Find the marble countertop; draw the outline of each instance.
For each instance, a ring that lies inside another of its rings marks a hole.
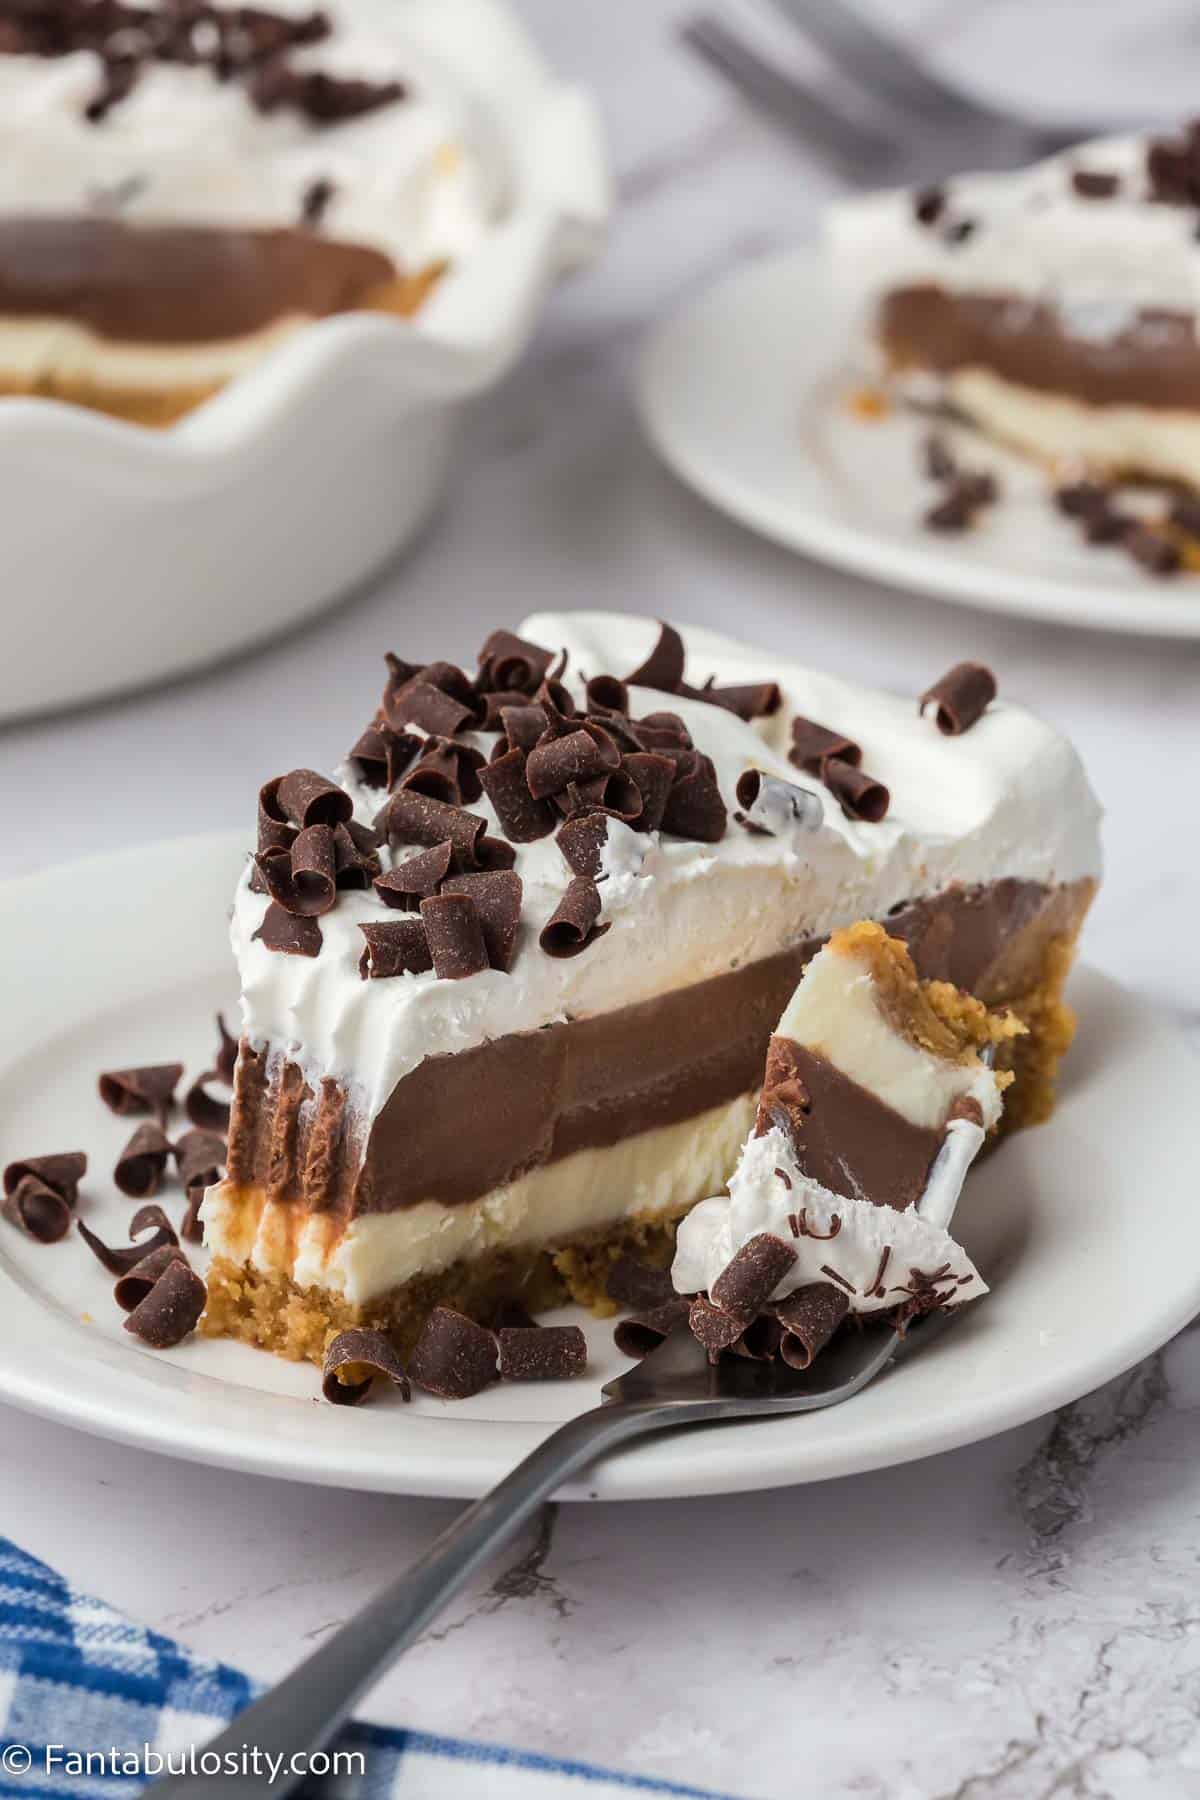
[[[1118,1382],[1058,1414],[950,1456],[825,1486],[665,1505],[547,1507],[526,1539],[446,1614],[371,1698],[369,1716],[584,1758],[769,1800],[1017,1800],[1064,1795],[1163,1800],[1200,1794],[1200,1338],[1193,1330]],[[877,590],[772,548],[710,511],[665,475],[638,437],[627,377],[648,323],[728,267],[808,234],[834,182],[746,112],[675,44],[682,0],[587,8],[520,0],[556,60],[598,90],[613,135],[621,213],[606,257],[558,296],[532,353],[480,415],[458,495],[410,557],[375,588],[285,642],[167,690],[0,734],[1,873],[33,869],[66,854],[250,821],[258,781],[279,766],[332,760],[376,688],[381,650],[469,655],[494,619],[548,606],[610,606],[704,623],[909,692],[962,654],[990,661],[1007,691],[1048,715],[1078,741],[1107,810],[1109,875],[1087,935],[1086,956],[1162,1004],[1200,1048],[1200,870],[1192,798],[1200,788],[1196,701],[1200,648],[1037,627]],[[450,1520],[454,1504],[338,1494],[196,1468],[106,1445],[15,1414],[4,1414],[0,1530],[154,1626],[268,1678],[281,1674]],[[890,0],[888,16],[915,24],[940,58],[1030,105],[1052,105],[1070,67],[1073,109],[1164,111],[1193,99],[1200,27],[1182,6]],[[21,802],[73,792],[63,813]]]

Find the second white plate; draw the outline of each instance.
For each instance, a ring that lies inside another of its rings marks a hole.
[[[812,247],[758,263],[727,277],[658,328],[645,350],[639,373],[639,403],[648,434],[669,465],[711,502],[765,535],[829,563],[898,587],[977,607],[1090,628],[1200,639],[1200,575],[1155,580],[1117,551],[1086,547],[1048,501],[1044,476],[1029,463],[964,433],[963,461],[999,473],[1004,497],[963,537],[937,537],[919,522],[936,494],[920,472],[919,445],[929,426],[911,413],[865,421],[850,410],[856,349],[845,316],[831,298],[823,253]]]

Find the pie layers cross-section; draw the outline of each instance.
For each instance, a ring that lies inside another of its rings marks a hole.
[[[435,1303],[485,1317],[510,1298],[535,1311],[569,1296],[607,1311],[606,1271],[624,1250],[667,1259],[679,1218],[725,1186],[757,1114],[765,1054],[802,971],[834,930],[871,918],[908,946],[917,971],[1012,1013],[1025,1030],[997,1047],[1008,1127],[1037,1121],[1051,1110],[1055,1066],[1073,1031],[1061,990],[1099,874],[1098,810],[1074,750],[1053,730],[1002,699],[965,704],[976,671],[927,704],[871,690],[697,629],[676,635],[640,618],[578,613],[535,616],[487,641],[474,677],[443,663],[419,668],[393,657],[382,706],[333,783],[307,770],[267,784],[260,799],[259,849],[235,895],[232,928],[244,1013],[226,1179],[204,1201],[205,1234],[214,1254],[205,1329],[317,1361],[331,1332],[357,1324],[383,1325],[406,1347]]]

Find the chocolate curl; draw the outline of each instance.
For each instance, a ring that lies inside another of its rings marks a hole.
[[[623,1252],[613,1263],[607,1274],[605,1285],[609,1297],[618,1303],[640,1310],[653,1309],[677,1298],[669,1269],[652,1267]]]
[[[734,1354],[747,1360],[772,1361],[779,1351],[784,1335],[783,1328],[768,1311],[760,1314],[748,1324],[742,1335],[732,1347]]]
[[[384,815],[384,827],[389,843],[394,847],[412,844],[435,848],[448,841],[452,844],[452,862],[457,869],[468,870],[475,866],[477,844],[486,827],[486,819],[482,816],[402,788],[389,803]]]
[[[382,869],[378,853],[379,837],[371,828],[352,820],[348,824],[337,826],[333,834],[336,887],[340,890],[365,891]]]
[[[273,791],[278,810],[288,822],[301,829],[316,825],[325,825],[331,828],[350,819],[354,807],[349,794],[317,772],[299,768],[277,779],[261,789],[260,802],[265,803],[269,793]]]
[[[266,910],[262,923],[252,937],[262,941],[265,948],[273,952],[314,957],[319,955],[323,940],[319,924],[315,918],[300,917],[289,912],[274,899]]]
[[[669,791],[661,827],[665,832],[694,841],[717,842],[723,837],[727,822],[727,812],[717,784],[715,768],[710,759],[699,752],[691,751],[684,754],[676,764],[674,783]]]
[[[563,897],[555,911],[540,933],[540,946],[545,953],[556,958],[568,958],[578,955],[610,928],[609,924],[598,925],[601,908],[601,898],[594,880],[585,876],[576,876],[571,880]]]
[[[600,874],[602,854],[606,843],[608,830],[607,817],[603,812],[595,811],[576,816],[564,823],[556,835],[556,844],[573,874],[594,879]]]
[[[943,735],[959,735],[972,728],[998,693],[996,681],[990,669],[978,663],[964,662],[954,666],[920,697],[919,712],[923,715],[932,704],[937,728]]]
[[[281,778],[277,778],[260,789],[258,803],[257,850],[260,854],[273,849],[289,850],[297,834],[297,827],[288,821],[278,803],[277,792]]]
[[[22,1181],[31,1178],[58,1196],[68,1208],[74,1208],[78,1197],[78,1185],[87,1168],[87,1155],[82,1152],[69,1152],[27,1158],[12,1162],[5,1168],[3,1176],[3,1190],[6,1197],[12,1196]]]
[[[438,1306],[429,1314],[410,1359],[409,1373],[413,1382],[424,1390],[446,1399],[465,1399],[477,1394],[497,1379],[497,1342],[492,1332],[451,1308]]]
[[[156,1111],[161,1119],[165,1118],[174,1100],[174,1090],[184,1070],[181,1062],[101,1073],[98,1080],[98,1090],[101,1098],[111,1111],[121,1116],[129,1116]]]
[[[232,1085],[238,1056],[238,1040],[228,1031],[222,1014],[218,1013],[215,1018],[218,1034],[218,1045],[214,1060],[214,1069],[217,1079],[228,1085]]]
[[[591,739],[597,750],[601,771],[612,773],[620,768],[622,757],[621,749],[609,728],[610,721],[606,720],[602,722],[591,718],[585,718],[580,721],[580,729]]]
[[[220,1180],[227,1158],[227,1149],[224,1139],[216,1133],[202,1129],[194,1129],[182,1135],[175,1145],[174,1150],[179,1177],[185,1189],[188,1204],[180,1228],[181,1238],[196,1244],[203,1242],[203,1231],[199,1216],[200,1209],[207,1190]]]
[[[476,911],[489,964],[494,969],[508,973],[514,955],[519,924],[523,889],[521,878],[512,871],[497,870],[452,877],[443,884],[442,895],[463,895],[471,901]]]
[[[775,1306],[775,1316],[785,1331],[779,1353],[789,1366],[801,1370],[808,1368],[815,1357],[828,1342],[849,1311],[849,1297],[831,1282],[814,1282],[798,1288]]]
[[[890,803],[890,792],[884,785],[852,765],[837,758],[830,758],[825,764],[822,777],[825,784],[834,795],[846,816],[873,823],[881,821],[886,814]]]
[[[427,732],[441,736],[451,737],[471,723],[474,715],[473,708],[419,676],[395,691],[385,690],[383,705],[388,725],[396,732],[411,724]]]
[[[614,1344],[623,1355],[639,1359],[653,1351],[689,1313],[689,1303],[683,1296],[675,1295],[671,1299],[619,1321],[614,1330]]]
[[[526,780],[526,756],[521,750],[514,748],[499,757],[480,772],[480,780],[506,836],[515,843],[531,842],[546,836],[555,828],[556,816],[553,806],[532,796]]]
[[[11,1191],[6,1193],[2,1209],[5,1218],[36,1241],[47,1244],[61,1240],[69,1231],[71,1208],[63,1196],[36,1175],[28,1174],[17,1181]]]
[[[480,872],[494,872],[502,870],[510,870],[515,866],[516,854],[514,846],[504,840],[484,835],[479,840],[476,847],[477,862]]]
[[[592,734],[582,728],[565,735],[540,742],[526,757],[526,780],[530,793],[536,801],[563,792],[571,783],[585,782],[598,775],[604,767],[601,748]]]
[[[518,748],[527,754],[538,745],[549,729],[553,728],[546,710],[540,705],[525,703],[504,708],[501,718],[508,748]]]
[[[659,639],[643,663],[625,677],[627,684],[675,693],[683,679],[685,660],[683,641],[676,629],[664,621],[659,621]]]
[[[344,1331],[336,1335],[326,1347],[322,1373],[322,1394],[332,1404],[347,1406],[359,1404],[367,1395],[376,1376],[381,1376],[397,1388],[404,1402],[411,1401],[411,1385],[403,1365],[390,1339],[381,1330],[357,1328]]]
[[[400,910],[417,911],[421,900],[437,893],[440,884],[449,872],[453,854],[453,845],[448,841],[406,859],[386,874],[377,877],[373,884],[375,891],[387,906]]]
[[[197,1077],[185,1096],[184,1105],[188,1117],[194,1127],[206,1133],[224,1133],[228,1131],[231,1114],[231,1104],[207,1093],[207,1082],[221,1079],[218,1070],[208,1070]]]
[[[119,1275],[114,1283],[113,1296],[119,1307],[128,1313],[133,1311],[149,1293],[170,1263],[178,1261],[188,1266],[186,1256],[178,1246],[164,1244],[144,1256],[127,1271]]]
[[[634,829],[638,828],[644,804],[640,787],[629,772],[622,767],[608,773],[602,780],[602,785],[596,804],[602,808],[604,814],[612,817]]]
[[[637,751],[622,757],[622,769],[638,788],[642,802],[641,812],[630,822],[634,830],[647,832],[661,829],[675,773],[675,765],[671,759],[655,752]]]
[[[178,1246],[178,1236],[161,1206],[153,1203],[137,1209],[129,1224],[128,1231],[131,1242],[130,1247],[114,1247],[106,1245],[82,1220],[77,1221],[77,1228],[82,1239],[108,1272],[116,1276],[126,1273],[153,1251],[166,1246]],[[152,1228],[155,1234],[149,1241],[139,1244],[132,1242]]]
[[[440,979],[453,980],[466,979],[489,967],[489,961],[480,918],[473,899],[463,894],[443,893],[421,902],[420,910],[435,974]]]
[[[704,1295],[698,1295],[692,1302],[688,1316],[690,1330],[708,1353],[709,1361],[716,1362],[722,1351],[731,1348],[742,1337],[746,1324],[745,1317],[733,1317],[716,1307]]]
[[[529,696],[522,692],[511,690],[504,690],[496,692],[487,692],[481,696],[484,707],[484,716],[479,728],[485,732],[493,732],[504,731],[503,713],[508,710],[526,708],[529,704]]]
[[[295,916],[313,919],[330,910],[336,901],[336,861],[333,831],[329,826],[320,824],[300,830],[289,851],[273,849],[259,855],[256,860],[266,888],[273,901]]]
[[[124,1328],[152,1349],[167,1349],[175,1347],[194,1330],[204,1309],[207,1297],[206,1285],[185,1261],[173,1260],[168,1263],[148,1293],[129,1315]]]
[[[607,774],[602,774],[585,782],[571,783],[553,798],[553,804],[564,817],[569,818],[597,810],[603,810],[602,803],[608,786],[609,778]]]
[[[731,712],[747,723],[759,717],[771,716],[778,711],[782,701],[781,690],[776,682],[763,682],[754,684],[719,686],[709,685],[702,691],[700,698]]]
[[[794,825],[806,830],[818,830],[823,823],[824,811],[819,798],[808,790],[757,769],[747,769],[738,777],[736,797],[742,810],[734,816],[745,829],[761,835],[774,836],[779,829]]]
[[[792,747],[789,753],[789,761],[806,772],[824,780],[824,766],[832,757],[857,768],[861,763],[862,751],[859,745],[845,736],[801,716],[796,716],[792,722]]]
[[[587,707],[589,711],[609,712],[624,715],[629,713],[629,695],[627,683],[610,674],[600,674],[588,680],[586,684]]]
[[[557,731],[561,727],[565,727],[567,722],[575,717],[577,711],[573,697],[565,684],[550,674],[541,683],[533,697],[551,716],[551,723]],[[565,651],[562,663],[565,668]]]
[[[515,691],[528,695],[534,692],[554,662],[553,652],[531,643],[502,628],[491,633],[480,650],[478,658],[482,685],[493,690]]]
[[[419,919],[402,919],[397,921],[378,924],[359,924],[366,943],[358,964],[360,979],[390,979],[406,973],[419,974],[432,970],[433,964],[424,923]]]
[[[362,784],[373,789],[390,790],[416,756],[423,740],[408,732],[396,732],[383,721],[376,721],[365,729],[349,753],[347,760]]]
[[[478,800],[481,790],[477,771],[485,760],[480,752],[470,746],[442,738],[429,738],[418,762],[404,776],[401,784],[403,788],[425,794],[446,804],[459,805],[464,801]]]
[[[741,1317],[743,1326],[763,1309],[774,1289],[796,1262],[797,1256],[793,1247],[772,1233],[764,1232],[755,1235],[742,1246],[711,1287],[709,1297],[714,1305],[727,1314]]]
[[[147,1122],[137,1127],[118,1157],[114,1170],[114,1180],[121,1192],[132,1198],[147,1199],[158,1191],[172,1146],[160,1126]]]
[[[535,1327],[503,1327],[498,1331],[500,1380],[531,1381],[570,1379],[584,1373],[588,1361],[585,1336],[579,1326]]]

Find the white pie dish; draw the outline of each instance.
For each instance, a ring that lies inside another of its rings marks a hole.
[[[470,400],[495,383],[522,353],[553,283],[599,246],[609,209],[608,169],[597,117],[588,96],[554,76],[501,0],[392,0],[415,47],[435,60],[466,98],[483,142],[493,146],[507,173],[507,206],[478,249],[447,273],[414,319],[348,313],[303,328],[211,400],[167,430],[150,429],[53,400],[0,398],[0,480],[6,498],[2,577],[6,650],[0,669],[0,720],[57,708],[169,677],[237,651],[297,622],[361,582],[411,540],[446,487],[459,430]]]

